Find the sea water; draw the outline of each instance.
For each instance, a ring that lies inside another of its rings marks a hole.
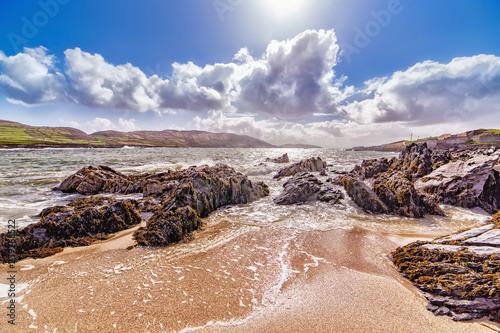
[[[183,169],[193,165],[213,165],[223,163],[246,175],[253,181],[263,181],[270,187],[270,196],[247,205],[228,207],[212,214],[211,220],[224,219],[231,222],[257,226],[268,226],[306,230],[328,230],[338,228],[360,227],[417,232],[424,229],[445,227],[451,224],[466,227],[483,221],[489,217],[484,212],[467,210],[450,207],[442,207],[448,212],[447,217],[437,217],[431,216],[421,219],[415,219],[381,215],[371,215],[364,212],[347,197],[338,205],[316,202],[302,205],[280,206],[274,204],[272,199],[281,193],[283,184],[286,180],[277,181],[272,178],[283,165],[265,161],[267,157],[278,157],[287,152],[291,163],[312,157],[319,156],[328,163],[330,171],[348,171],[365,159],[398,156],[394,153],[380,152],[359,152],[336,149],[309,149],[189,148],[123,148],[121,149],[20,149],[0,150],[0,232],[5,232],[9,220],[15,220],[17,227],[21,228],[39,221],[38,215],[42,209],[52,206],[64,204],[81,195],[77,194],[66,194],[52,190],[64,179],[84,167],[91,165],[106,165],[125,174],[129,174]],[[329,173],[328,177],[335,177],[335,173]]]

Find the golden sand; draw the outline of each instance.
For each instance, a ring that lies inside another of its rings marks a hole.
[[[8,325],[3,316],[0,331],[5,332],[171,332],[177,331],[222,332],[470,332],[495,332],[479,324],[499,327],[489,322],[455,323],[448,317],[436,317],[425,309],[426,301],[417,289],[399,275],[389,258],[391,250],[416,239],[431,239],[438,235],[405,235],[385,234],[355,228],[351,230],[311,231],[267,227],[263,228],[221,222],[207,227],[203,231],[196,233],[192,241],[171,246],[163,249],[126,248],[134,243],[131,237],[133,230],[123,231],[111,239],[88,247],[70,248],[49,258],[24,260],[16,264],[18,284],[28,285],[20,292],[16,310],[16,326]],[[2,266],[0,276],[7,276],[7,266]]]

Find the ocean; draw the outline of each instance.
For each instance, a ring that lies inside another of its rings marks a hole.
[[[216,148],[212,149],[190,148],[122,148],[120,149],[22,149],[0,150],[0,231],[5,232],[8,220],[16,220],[16,225],[21,228],[39,221],[37,216],[43,208],[67,203],[80,195],[62,193],[51,190],[68,176],[88,165],[106,165],[126,174],[149,172],[159,172],[171,169],[177,170],[194,165],[224,163],[246,175],[253,181],[264,181],[270,188],[271,196],[244,206],[227,208],[214,213],[212,218],[225,218],[237,223],[260,226],[275,226],[308,230],[325,230],[340,228],[360,227],[417,232],[422,229],[455,227],[462,225],[467,227],[486,218],[485,214],[445,206],[449,217],[429,217],[422,219],[414,219],[366,214],[347,198],[341,205],[332,205],[321,203],[287,206],[278,206],[273,204],[272,199],[281,193],[284,180],[278,181],[271,179],[284,164],[265,163],[266,157],[278,157],[287,152],[291,163],[318,155],[330,165],[329,170],[348,171],[365,159],[398,156],[393,153],[348,151],[337,149],[233,149]],[[138,195],[120,196],[134,198]]]

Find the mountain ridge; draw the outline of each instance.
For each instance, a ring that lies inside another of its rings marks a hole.
[[[191,131],[166,130],[158,131],[134,131],[130,132],[110,131],[101,131],[89,134],[77,129],[70,127],[31,126],[16,122],[4,120],[0,120],[0,148],[71,148],[75,147],[82,148],[90,147],[97,148],[118,148],[126,146],[137,147],[164,147],[181,148],[185,147],[228,148],[272,148],[276,146],[259,139],[249,136],[230,133],[215,133],[195,130]]]

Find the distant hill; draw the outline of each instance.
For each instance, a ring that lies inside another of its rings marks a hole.
[[[354,147],[349,150],[358,151],[380,151],[397,152],[401,151],[404,146],[410,143],[417,142],[426,142],[429,148],[438,149],[454,149],[488,148],[493,146],[500,149],[500,130],[496,129],[477,129],[458,134],[444,134],[438,137],[430,137],[421,139],[414,141],[406,141],[404,140],[386,144],[364,147],[365,146]]]
[[[320,146],[305,144],[286,144],[284,145],[279,146],[279,148],[301,148],[305,149],[318,148],[323,148]]]
[[[227,133],[213,133],[201,131],[177,131],[173,130],[155,131],[139,131],[131,132],[105,131],[88,134],[80,130],[68,127],[37,127],[9,121],[0,120],[0,148],[13,148],[17,147],[30,148],[63,147],[99,147],[108,148],[128,146],[143,147],[191,147],[236,148],[272,148],[276,146],[252,137]]]
[[[139,131],[129,132],[107,131],[92,133],[90,136],[100,141],[106,142],[112,145],[151,147],[199,147],[244,148],[272,148],[276,146],[249,136],[231,134],[233,133],[214,133],[202,131],[186,131],[164,130],[162,131]]]

